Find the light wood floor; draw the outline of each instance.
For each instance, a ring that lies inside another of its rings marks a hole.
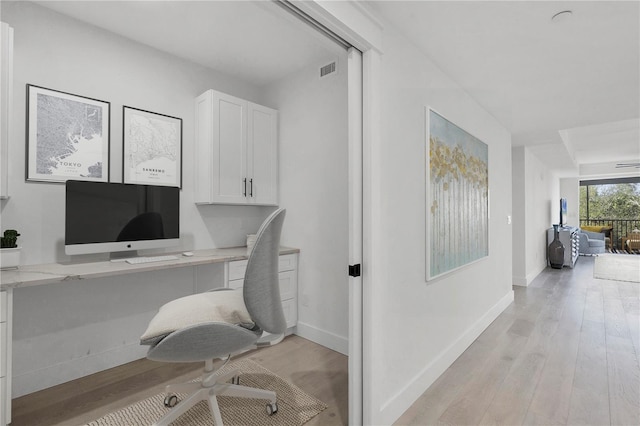
[[[191,364],[165,364],[144,359],[12,400],[13,418],[11,426],[81,425],[147,397],[163,392],[165,384],[186,381],[198,377],[203,366],[199,363]],[[249,358],[324,402],[329,407],[306,424],[311,426],[348,424],[348,388],[347,357],[338,353],[297,336],[290,336],[278,345],[247,353],[233,359]]]
[[[398,420],[397,425],[489,425],[640,425],[640,284],[593,279],[593,257],[580,257],[574,269],[557,270],[548,268],[526,288],[515,287],[515,301]]]
[[[574,269],[547,269],[527,288],[515,287],[515,300],[430,388],[398,420],[397,425],[472,425],[481,424],[518,425],[640,425],[640,284],[594,279],[592,275],[594,258],[580,257]],[[201,365],[169,365],[143,360],[14,400],[14,420],[11,426],[34,425],[77,425],[91,420],[148,396],[162,392],[164,384],[194,377]],[[327,403],[330,407],[311,421],[309,426],[348,424],[347,360],[344,356],[296,336],[291,336],[279,345],[245,355]]]

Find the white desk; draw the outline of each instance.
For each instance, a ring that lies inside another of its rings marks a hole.
[[[17,288],[48,285],[73,280],[82,280],[151,271],[219,263],[224,263],[224,286],[238,287],[238,271],[242,271],[248,257],[246,247],[198,250],[189,258],[176,253],[180,257],[176,260],[138,264],[130,264],[126,262],[112,262],[108,261],[62,264],[58,263],[22,266],[17,270],[0,271],[0,426],[4,426],[11,422],[11,392],[13,291]],[[286,301],[291,310],[295,308],[295,312],[289,311],[288,326],[294,325],[297,320],[297,303],[296,299],[297,277],[297,257],[298,249],[282,247],[280,251],[281,269],[281,288],[283,278],[288,289],[287,296],[283,296],[283,306],[285,297],[290,298]]]

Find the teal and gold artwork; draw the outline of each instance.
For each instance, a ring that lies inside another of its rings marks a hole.
[[[446,119],[429,108],[428,115],[427,187],[427,281],[435,278],[478,260],[488,255],[489,194],[488,187],[488,146],[480,140]]]

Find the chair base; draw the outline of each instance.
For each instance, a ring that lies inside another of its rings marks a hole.
[[[276,392],[244,386],[227,382],[231,379],[237,384],[240,371],[235,370],[222,374],[217,371],[212,371],[212,364],[207,362],[201,381],[173,384],[166,386],[165,391],[166,395],[165,406],[172,406],[178,399],[174,396],[179,393],[189,395],[181,401],[168,413],[154,424],[154,426],[167,426],[201,401],[207,401],[214,421],[215,426],[223,426],[222,418],[216,396],[226,396],[257,399],[265,399],[269,401],[266,407],[266,414],[272,415],[277,412]]]

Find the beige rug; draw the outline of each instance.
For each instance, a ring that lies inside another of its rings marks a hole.
[[[278,400],[278,412],[271,417],[266,414],[266,400],[225,397],[219,397],[218,400],[223,420],[225,426],[280,425],[302,425],[328,407],[325,404],[278,376],[249,359],[245,359],[230,364],[224,369],[237,368],[241,371],[241,385],[276,391]],[[158,394],[96,420],[84,426],[147,426],[152,424],[167,413],[169,409],[163,406],[164,394]],[[207,402],[203,401],[198,404],[173,423],[174,426],[212,426],[213,422]]]
[[[640,283],[640,256],[636,255],[610,254],[596,256],[594,267],[594,278],[613,280],[619,281],[636,282]]]

